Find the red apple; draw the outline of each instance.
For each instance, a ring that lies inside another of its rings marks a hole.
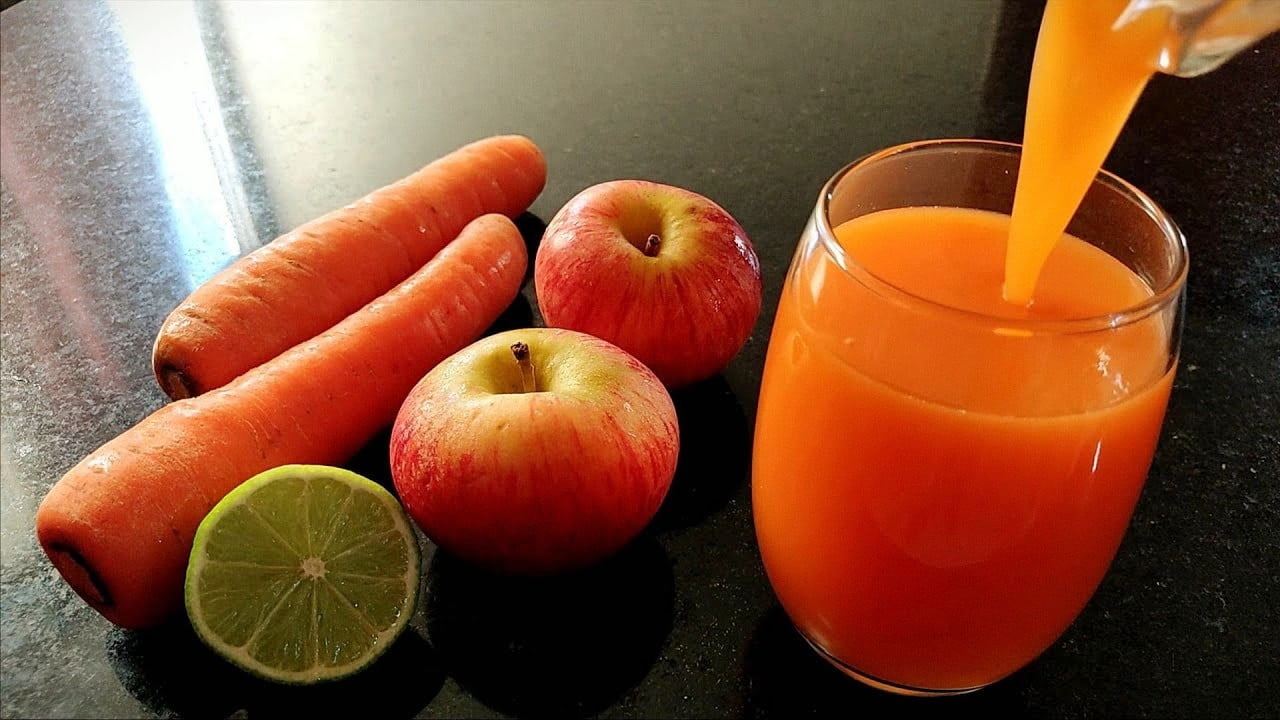
[[[395,486],[409,514],[434,542],[452,553],[493,571],[541,575],[589,565],[615,552],[637,535],[655,514],[670,485],[679,449],[677,418],[669,394],[654,374],[632,356],[603,340],[570,330],[541,328],[510,331],[484,338],[443,361],[419,382],[400,409],[391,437],[391,467]]]
[[[567,203],[548,224],[535,259],[535,285],[539,305],[547,325],[583,331],[616,344],[649,366],[668,387],[677,387],[709,377],[724,368],[746,341],[760,312],[762,288],[758,257],[744,230],[724,209],[705,197],[683,189],[639,180],[619,180],[589,187]]]

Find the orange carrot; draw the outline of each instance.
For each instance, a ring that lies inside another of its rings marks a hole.
[[[289,463],[337,464],[345,461],[381,428],[389,424],[409,391],[429,369],[479,336],[516,297],[528,262],[520,232],[504,216],[490,215],[475,220],[433,260],[407,280],[330,329],[212,392],[169,404],[92,453],[60,479],[41,503],[36,518],[36,534],[47,555],[77,593],[109,620],[124,627],[144,627],[159,622],[181,606],[183,578],[195,530],[208,511],[231,489],[262,470]]]
[[[466,146],[431,163],[419,171],[356,202],[303,225],[233,263],[196,290],[168,316],[160,330],[153,349],[153,369],[162,388],[173,399],[192,397],[213,389],[327,329],[395,285],[427,262],[470,221],[485,213],[501,213],[513,218],[527,209],[544,187],[546,171],[543,155],[531,141],[521,136],[494,136]]]

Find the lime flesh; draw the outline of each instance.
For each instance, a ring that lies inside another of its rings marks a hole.
[[[260,473],[231,492],[210,511],[197,530],[186,574],[185,603],[193,627],[202,640],[222,657],[252,673],[278,682],[306,684],[348,676],[371,664],[406,628],[416,600],[420,569],[417,540],[399,502],[381,486],[350,471],[326,466],[288,465]]]

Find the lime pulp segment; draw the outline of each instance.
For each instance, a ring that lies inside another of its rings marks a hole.
[[[185,601],[192,624],[203,641],[224,658],[251,672],[276,681],[303,684],[344,677],[362,669],[378,657],[406,627],[416,599],[420,571],[419,551],[413,531],[398,501],[381,486],[350,471],[326,466],[288,465],[260,473],[227,495],[208,515],[197,530],[186,576]]]

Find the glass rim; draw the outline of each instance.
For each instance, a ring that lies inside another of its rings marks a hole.
[[[1151,287],[1152,295],[1140,302],[1110,313],[1057,320],[1010,318],[956,307],[923,297],[881,277],[853,258],[836,242],[829,215],[830,205],[836,189],[847,176],[860,168],[896,155],[933,148],[969,149],[1021,156],[1021,144],[992,140],[952,138],[923,140],[896,145],[864,155],[841,168],[822,186],[815,214],[815,220],[822,247],[844,274],[881,296],[907,306],[918,306],[926,310],[968,321],[977,321],[1026,335],[1061,335],[1091,332],[1124,326],[1139,321],[1176,300],[1184,287],[1188,272],[1189,260],[1186,239],[1167,212],[1137,187],[1102,168],[1089,187],[1100,183],[1115,190],[1146,213],[1177,252],[1172,277],[1160,287]]]

